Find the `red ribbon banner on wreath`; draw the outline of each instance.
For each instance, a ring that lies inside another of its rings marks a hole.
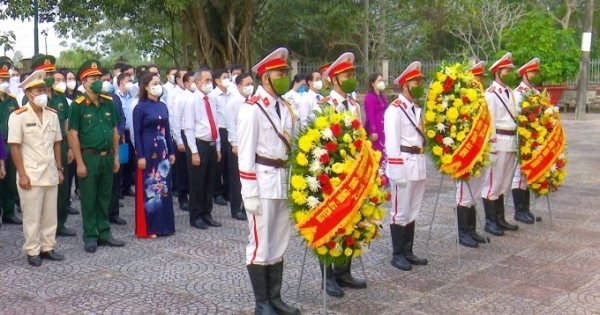
[[[541,150],[535,151],[530,160],[526,161],[521,161],[521,169],[527,180],[527,184],[530,185],[534,183],[547,172],[560,156],[563,153],[566,141],[564,132],[561,124],[559,120],[548,137],[544,146]]]

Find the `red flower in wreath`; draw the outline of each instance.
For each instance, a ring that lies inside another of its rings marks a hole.
[[[531,122],[534,122],[536,120],[536,116],[534,114],[530,114],[528,117]]]
[[[448,146],[444,146],[443,149],[443,153],[445,154],[450,152],[451,148]]]
[[[337,149],[337,145],[333,142],[329,142],[325,147],[325,149],[329,152],[335,152]]]
[[[443,143],[443,137],[444,139],[443,135],[439,134],[437,136],[436,134],[435,140],[436,138],[436,142],[441,143],[439,144]]]
[[[444,84],[443,89],[445,93],[449,93],[451,90],[454,83],[454,80],[452,78],[448,77]]]
[[[558,168],[563,168],[564,166],[564,161],[561,159],[556,162]]]
[[[358,120],[354,119],[351,124],[352,128],[356,130],[358,130],[360,126],[360,122]]]
[[[345,243],[349,246],[352,246],[355,242],[353,238],[351,237],[347,237],[345,241],[347,242]]]
[[[329,195],[333,192],[333,188],[330,183],[327,183],[322,185],[322,190],[324,194]]]
[[[342,131],[340,125],[338,124],[332,124],[330,128],[334,136],[336,137],[340,136]]]
[[[328,175],[323,173],[324,174],[322,174],[318,176],[318,181],[319,179],[320,184],[325,185],[330,183],[330,180]]]
[[[329,161],[330,159],[328,154],[324,154],[320,156],[320,161],[322,164],[326,164],[330,162]]]
[[[330,249],[332,249],[336,247],[336,243],[334,241],[330,241],[329,243],[328,241],[327,247]]]
[[[533,139],[537,139],[538,137],[538,133],[537,131],[533,131],[531,132],[531,136]]]
[[[462,99],[463,104],[469,104],[470,102],[469,98],[465,96],[463,96]]]
[[[356,139],[358,140],[354,141],[354,146],[358,149],[360,150],[362,147],[362,140],[360,139]]]
[[[340,229],[339,227],[337,233],[341,235],[342,235],[346,232],[345,228],[341,227]]]

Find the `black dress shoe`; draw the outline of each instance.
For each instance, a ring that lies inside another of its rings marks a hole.
[[[125,245],[126,244],[122,241],[117,240],[112,237],[108,238],[110,239],[104,240],[99,240],[98,242],[98,246],[121,247]]]
[[[89,253],[95,253],[97,249],[97,243],[95,242],[85,242],[84,246],[84,250]]]
[[[410,271],[413,269],[412,264],[408,261],[404,255],[405,254],[398,254],[393,256],[391,261],[390,262],[392,266],[400,270],[405,271]]]
[[[118,216],[112,216],[109,218],[109,222],[118,225],[126,225],[127,223],[128,222]]]
[[[514,215],[514,220],[523,223],[528,224],[532,224],[534,223],[534,219],[533,218],[528,216],[526,212],[522,211],[516,211]]]
[[[77,210],[78,209],[73,208],[70,204],[67,208],[67,210],[68,214],[73,215],[77,215],[81,213]]]
[[[17,218],[18,217],[8,217],[10,218],[3,219],[2,222],[6,224],[9,224],[22,225],[22,220]]]
[[[42,262],[41,258],[39,255],[33,256],[29,256],[28,254],[27,258],[29,265],[36,267],[37,267],[41,266]]]
[[[240,211],[231,216],[233,217],[231,218],[237,219],[235,220],[246,221],[247,219],[247,218],[246,214],[241,211]]]
[[[231,199],[230,196],[222,196],[224,197],[222,198],[228,202],[230,202]]]
[[[190,225],[195,228],[204,230],[208,228],[208,226],[203,220],[199,219],[194,223]]]
[[[182,202],[184,203],[179,203],[179,209],[183,211],[189,211],[189,203],[187,202]]]
[[[215,227],[221,227],[222,225],[222,224],[218,222],[211,218],[206,218],[202,219],[204,223],[205,223],[210,226]]]
[[[224,206],[228,204],[226,200],[222,197],[224,196],[219,195],[214,198],[214,202],[219,205],[224,205]]]
[[[426,265],[428,264],[428,260],[424,258],[421,258],[417,256],[413,253],[412,252],[409,252],[405,253],[406,260],[412,265]]]
[[[41,252],[40,255],[41,258],[44,259],[56,261],[60,261],[64,260],[64,256],[55,252],[54,250],[52,250],[45,252]]]
[[[76,236],[76,231],[69,229],[65,227],[65,228],[58,230],[57,231],[56,235],[59,236],[72,237]]]
[[[123,196],[134,197],[135,197],[135,194],[131,188],[128,189],[121,192],[121,193]]]

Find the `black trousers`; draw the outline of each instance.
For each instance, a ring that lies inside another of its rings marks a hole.
[[[75,183],[76,189],[80,188],[79,187],[78,176],[76,176],[77,171],[77,167],[76,160],[73,160],[72,162],[68,164],[68,178],[65,180],[68,180],[68,203],[70,206],[71,202],[71,198],[73,180]]]
[[[113,173],[113,181],[111,193],[111,198],[108,211],[109,211],[109,217],[112,217],[119,216],[119,202],[120,192],[121,178],[121,174],[122,170],[118,170],[120,171],[116,173]]]
[[[232,216],[236,214],[241,211],[242,207],[241,184],[239,175],[239,171],[238,160],[237,155],[233,154],[231,145],[227,156],[229,177],[230,191],[230,207]]]
[[[187,157],[186,153],[189,149],[188,147],[186,138],[182,130],[181,134],[185,147],[186,147],[186,152],[183,152],[176,151],[175,176],[175,180],[179,194],[178,199],[180,204],[187,200],[189,191],[189,177],[188,170]]]
[[[227,199],[230,195],[230,184],[228,158],[229,153],[231,150],[231,146],[228,140],[228,132],[226,128],[219,128],[219,132],[221,141],[221,159],[218,163],[217,170],[217,174],[215,184],[215,197],[220,195]]]
[[[133,145],[131,141],[131,135],[129,130],[125,130],[124,134],[125,138],[125,143],[129,144],[129,156],[128,163],[121,165],[122,170],[121,177],[122,181],[121,187],[121,191],[126,191],[131,188],[131,186],[135,185],[136,171],[136,163],[135,150]]]
[[[215,144],[211,145],[208,142],[196,139],[196,142],[200,159],[200,166],[193,166],[191,163],[191,151],[187,150],[188,169],[189,177],[189,200],[190,224],[193,224],[200,219],[205,219],[212,218],[214,187],[215,179],[217,175],[217,153]]]

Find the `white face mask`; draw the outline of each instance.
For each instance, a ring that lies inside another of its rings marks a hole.
[[[72,81],[68,81],[66,84],[67,89],[72,90],[74,90],[76,86],[76,81],[74,80],[70,80]]]
[[[11,77],[10,79],[10,83],[17,84],[21,83],[20,82],[20,77]]]
[[[85,87],[82,85],[81,85],[76,89],[82,93],[85,93],[86,91]]]
[[[208,93],[212,92],[213,88],[213,84],[211,83],[207,83],[209,84],[203,84],[202,87],[202,92],[205,94],[210,94]]]
[[[162,95],[163,91],[163,87],[160,85],[155,85],[150,88],[150,94],[154,96],[160,97]]]
[[[253,95],[252,94],[254,90],[254,86],[250,85],[248,86],[246,86],[242,88],[242,93],[247,96]]]
[[[197,91],[197,87],[195,83],[192,83],[190,86],[190,91],[195,92]]]
[[[231,82],[236,82],[236,79],[238,75],[236,74],[237,75],[233,75],[231,78]]]
[[[61,82],[57,83],[54,87],[55,90],[59,92],[64,93],[66,89],[66,87],[67,87],[65,82]]]
[[[228,79],[226,78],[220,81],[222,81],[222,86],[225,88],[229,88],[231,84],[231,81]]]
[[[384,82],[382,81],[381,81],[377,83],[376,88],[380,91],[381,91],[385,90],[385,86],[386,87]]]
[[[34,104],[38,106],[38,107],[45,108],[47,105],[48,101],[48,97],[46,94],[42,94],[37,96],[33,99]]]
[[[176,83],[175,79],[175,75],[171,75],[170,77],[170,81],[174,84]]]
[[[313,81],[313,88],[317,90],[321,90],[323,86],[323,82],[319,80],[320,81]]]
[[[5,93],[6,93],[10,85],[8,82],[4,82],[0,84],[0,92]]]
[[[131,92],[131,89],[132,91],[134,85],[133,84],[132,82],[127,82],[125,86],[126,93],[127,92]]]
[[[103,81],[102,84],[101,94],[102,93],[107,93],[109,91],[111,84],[111,83],[107,81]]]

